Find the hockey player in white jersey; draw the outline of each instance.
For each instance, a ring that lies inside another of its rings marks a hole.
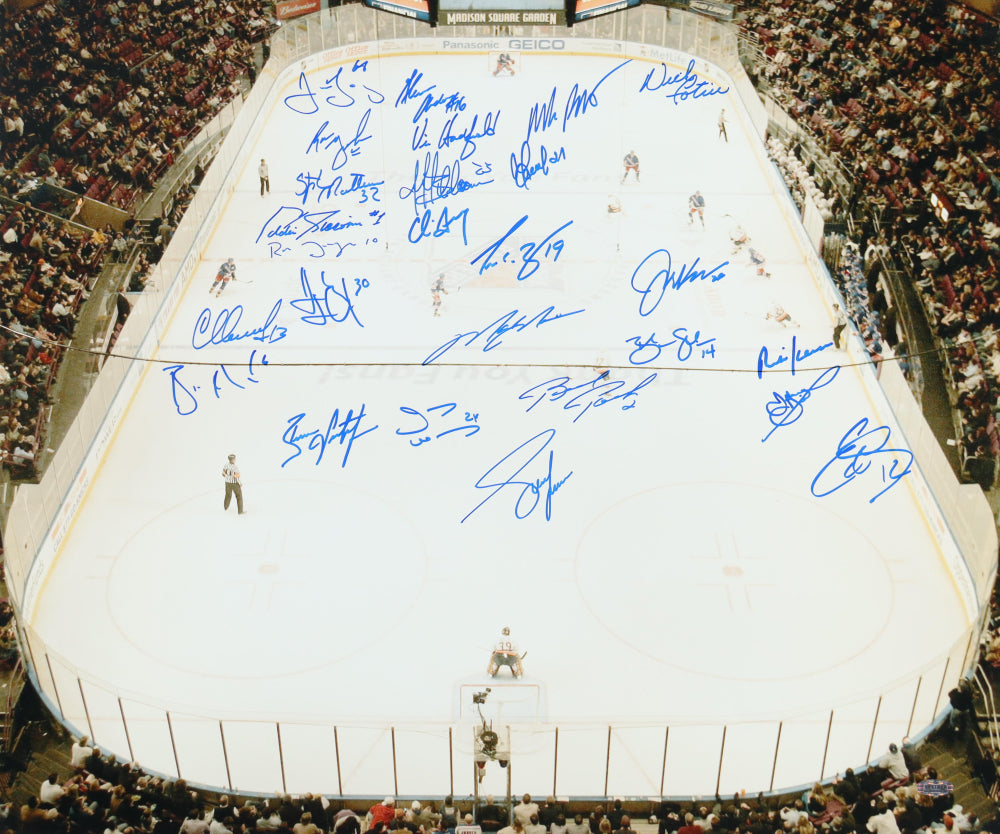
[[[488,674],[492,677],[496,676],[501,666],[510,667],[515,679],[523,676],[522,656],[519,652],[516,642],[511,639],[509,627],[504,626],[501,636],[494,646],[488,668]]]

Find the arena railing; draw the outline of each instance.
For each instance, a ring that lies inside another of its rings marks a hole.
[[[476,722],[463,715],[446,722],[405,723],[317,722],[294,717],[213,716],[176,705],[156,703],[101,680],[48,647],[42,637],[29,627],[21,632],[36,684],[54,715],[75,733],[89,735],[99,747],[167,778],[185,778],[190,785],[251,795],[314,792],[343,797],[376,797],[391,793],[399,797],[468,796],[476,791],[472,743]],[[857,768],[878,759],[890,743],[912,735],[918,742],[923,731],[943,718],[948,693],[976,653],[975,633],[956,639],[949,652],[895,683],[835,706],[781,717],[718,723],[679,722],[667,724],[616,720],[605,726],[573,723],[511,722],[510,768],[516,784],[533,794],[571,796],[576,799],[690,797],[765,791],[791,792],[831,778],[842,769],[830,763],[849,761]],[[478,792],[504,795],[501,770],[491,765]],[[807,779],[803,779],[803,750],[811,763]]]
[[[426,37],[496,36],[491,27],[459,27],[443,32],[408,19],[349,4],[288,22],[271,36],[271,59],[241,106],[235,101],[211,127],[229,133],[121,333],[80,412],[39,484],[20,488],[11,508],[5,536],[8,581],[17,614],[19,637],[33,685],[69,730],[90,735],[102,749],[141,763],[151,771],[233,791],[308,790],[343,796],[440,795],[447,784],[456,797],[473,793],[472,726],[460,719],[438,726],[363,726],[250,716],[221,719],[150,700],[107,683],[54,650],[31,623],[38,592],[129,401],[230,195],[255,139],[263,131],[266,107],[288,68],[334,58],[341,47],[392,40],[397,48]],[[940,506],[948,526],[937,533],[955,539],[950,565],[973,621],[946,652],[927,661],[905,679],[832,709],[733,724],[699,723],[654,726],[618,721],[607,727],[532,724],[511,727],[519,785],[532,785],[532,792],[578,796],[683,796],[781,788],[830,776],[828,762],[862,764],[905,735],[918,733],[942,719],[948,689],[975,663],[980,630],[996,567],[996,530],[981,490],[959,486],[897,368],[889,363],[878,381],[870,374],[873,393],[890,401],[929,485],[919,497],[930,509]],[[634,43],[696,56],[728,72],[755,129],[764,138],[768,116],[739,63],[736,28],[698,15],[652,6],[642,6],[569,28],[518,27],[517,36],[603,39],[611,55]],[[820,290],[831,303],[838,295],[829,277]],[[827,274],[813,249],[810,266],[815,276]],[[815,765],[801,778],[803,749]],[[852,358],[861,362],[864,345],[854,345]]]

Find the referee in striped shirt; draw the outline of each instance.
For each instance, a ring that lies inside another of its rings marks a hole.
[[[239,469],[235,462],[236,458],[235,454],[228,455],[228,463],[223,467],[222,474],[225,480],[226,492],[225,490],[224,510],[228,510],[233,494],[236,497],[238,514],[244,514],[243,496]]]

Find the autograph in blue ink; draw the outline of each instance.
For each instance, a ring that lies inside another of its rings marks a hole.
[[[434,108],[443,107],[446,114],[452,114],[441,133],[437,145],[438,149],[448,148],[452,141],[464,140],[463,148],[459,159],[465,160],[474,153],[476,148],[475,139],[494,134],[499,111],[494,118],[493,113],[486,116],[486,124],[482,133],[475,133],[479,116],[474,117],[471,125],[461,134],[451,137],[451,130],[457,117],[466,110],[467,105],[464,96],[458,93],[432,95],[436,87],[435,83],[421,88],[423,73],[414,69],[404,83],[403,88],[397,97],[393,107],[397,108],[422,98],[412,118],[414,129],[411,147],[414,151],[431,147],[427,135],[429,120],[426,114]]]
[[[457,335],[433,351],[421,364],[426,365],[433,363],[464,339],[464,345],[470,348],[482,335],[487,334],[482,351],[487,352],[500,346],[504,335],[510,332],[519,332],[533,326],[537,328],[585,311],[581,309],[556,314],[554,306],[549,307],[528,319],[516,309],[502,316],[481,330],[468,332]]]
[[[797,345],[797,337],[793,335],[791,342],[791,350],[786,354],[783,349],[772,361],[767,346],[762,346],[758,355],[757,368],[758,379],[762,379],[765,370],[774,369],[788,363],[791,375],[795,375],[797,368],[797,363],[813,355],[823,351],[833,346],[833,342],[827,342],[816,347],[799,349]]]
[[[427,237],[441,237],[448,234],[452,231],[452,225],[460,221],[459,227],[464,245],[468,245],[467,229],[468,207],[450,216],[447,207],[443,206],[435,221],[432,209],[426,209],[423,214],[414,218],[408,231],[408,241],[414,244]]]
[[[438,152],[425,154],[422,169],[420,161],[415,162],[412,186],[399,188],[398,194],[400,199],[413,199],[415,215],[419,215],[422,209],[429,207],[435,202],[494,182],[493,178],[475,181],[465,180],[461,174],[461,162],[457,161],[450,165],[441,165]]]
[[[436,85],[432,84],[422,89],[419,86],[423,78],[423,73],[414,69],[404,83],[403,87],[395,102],[394,107],[398,108],[417,99],[422,99],[413,118],[414,125],[430,110],[437,107],[444,107],[446,113],[465,111],[466,107],[464,96],[458,93],[432,95],[431,92],[436,89]]]
[[[192,335],[191,343],[193,348],[198,350],[211,345],[221,345],[245,339],[249,339],[270,344],[280,341],[286,336],[287,329],[274,323],[281,308],[282,302],[280,298],[273,306],[264,323],[260,326],[249,330],[237,331],[244,311],[243,305],[238,305],[231,309],[224,308],[214,315],[210,308],[204,308],[197,318]]]
[[[581,88],[579,84],[574,84],[563,106],[561,130],[564,134],[572,120],[586,115],[588,109],[596,109],[599,105],[597,94],[600,87],[607,79],[630,63],[631,58],[614,67],[598,80],[592,89]],[[548,102],[536,103],[530,111],[526,136],[527,141],[535,132],[543,132],[559,120],[556,103],[558,88],[553,86]]]
[[[696,257],[692,265],[681,264],[679,270],[672,271],[673,264],[670,252],[665,249],[657,249],[646,256],[633,272],[631,283],[633,290],[642,296],[639,306],[640,315],[647,316],[654,312],[668,287],[678,290],[688,283],[708,280],[715,283],[725,278],[726,273],[721,270],[728,265],[730,261],[725,261],[709,269],[697,269],[701,257]]]
[[[180,373],[186,369],[183,363],[163,366],[162,371],[170,375],[171,395],[176,412],[182,416],[190,416],[200,407],[197,394],[204,386],[189,382],[185,383],[180,378]],[[233,386],[243,391],[247,387],[233,379],[226,365],[222,364],[213,372],[211,380],[211,390],[216,399],[220,399],[223,391],[223,383],[220,374]],[[249,356],[247,374],[243,382],[259,384],[260,380],[255,378],[255,364],[257,351],[253,350]],[[257,366],[268,366],[267,355],[262,354]]]
[[[671,74],[666,64],[661,62],[660,67],[650,70],[640,87],[639,92],[647,91],[657,92],[665,88],[664,97],[677,105],[690,99],[694,100],[727,93],[730,89],[700,78],[694,70],[695,62],[692,58],[684,71]]]
[[[558,87],[553,87],[548,101],[534,104],[529,114],[525,137],[518,151],[510,154],[510,170],[516,186],[526,190],[531,179],[538,175],[548,176],[551,166],[566,159],[565,146],[555,149],[542,146],[535,150],[531,145],[531,139],[536,134],[543,133],[560,120],[557,103]],[[583,117],[589,111],[599,107],[598,90],[607,79],[631,62],[631,58],[616,66],[598,80],[590,91],[575,83],[562,106],[561,132],[565,133],[573,120]]]
[[[511,175],[517,187],[528,190],[528,185],[531,179],[538,175],[547,176],[550,172],[551,166],[566,159],[565,147],[561,146],[558,150],[552,151],[541,145],[538,152],[540,160],[532,162],[532,146],[526,141],[521,144],[519,155],[511,154],[510,159]]]
[[[557,238],[560,232],[572,225],[572,220],[563,224],[538,243],[528,242],[519,247],[523,262],[516,276],[519,282],[533,275],[541,265],[536,255],[545,258],[551,257],[553,263],[557,261],[564,248],[565,243],[562,238]],[[524,215],[499,239],[477,255],[469,264],[474,266],[480,259],[484,259],[478,274],[481,275],[489,269],[504,263],[515,264],[516,260],[510,251],[505,251],[500,256],[498,252],[508,238],[523,225],[527,222],[529,215]]]
[[[664,349],[677,345],[676,352],[677,359],[682,362],[687,361],[691,356],[696,348],[701,348],[701,358],[715,357],[715,337],[702,339],[700,329],[691,336],[686,327],[677,327],[672,332],[673,339],[666,342],[657,342],[655,331],[647,339],[637,336],[627,339],[626,343],[636,345],[629,355],[629,362],[634,365],[644,365],[656,360]]]
[[[317,94],[313,92],[305,73],[301,71],[298,81],[298,92],[285,97],[283,103],[285,107],[300,115],[313,115],[321,109]],[[355,83],[349,82],[345,90],[342,80],[343,67],[339,67],[334,76],[327,79],[318,88],[324,91],[332,90],[332,94],[324,97],[325,103],[341,109],[351,107],[358,99],[349,91],[358,87]],[[361,85],[370,104],[381,104],[384,100],[384,96],[376,90],[366,85]],[[352,72],[359,70],[359,63],[355,62]],[[360,66],[361,70],[365,70],[366,66]]]
[[[258,243],[263,238],[269,241],[273,239],[290,239],[296,241],[301,241],[311,235],[327,234],[362,227],[364,222],[356,220],[351,215],[344,215],[338,219],[333,219],[342,212],[338,209],[326,211],[308,212],[294,206],[281,206],[264,223],[254,243]]]
[[[573,418],[572,422],[576,422],[592,408],[600,407],[621,400],[620,410],[625,411],[636,407],[639,393],[658,377],[654,372],[633,387],[620,391],[627,384],[622,380],[609,381],[609,371],[604,371],[595,378],[576,385],[570,385],[570,377],[565,376],[552,379],[527,389],[519,395],[518,400],[535,400],[525,410],[526,414],[544,401],[555,402],[568,398],[562,406],[563,410],[571,411],[582,408]]]
[[[322,244],[315,241],[305,241],[297,246],[297,254],[316,259],[336,259],[342,256],[346,249],[357,246],[352,242],[343,243],[333,242]],[[280,242],[272,241],[268,243],[268,255],[270,259],[280,258],[293,253],[295,249]],[[365,244],[378,243],[378,238],[367,238]]]
[[[813,480],[811,487],[812,494],[817,497],[826,497],[865,473],[870,469],[874,459],[878,458],[881,464],[873,471],[881,473],[881,482],[887,485],[867,501],[873,503],[911,471],[914,456],[909,450],[887,447],[891,434],[889,427],[883,425],[868,430],[868,418],[862,418],[847,431],[838,444],[834,457],[824,465]],[[825,489],[817,484],[822,481],[833,482],[833,486]],[[843,472],[839,472],[839,464],[844,464]]]
[[[557,480],[553,475],[554,461],[554,452],[550,449],[547,458],[547,468],[544,475],[526,480],[515,480],[549,445],[556,435],[555,429],[547,429],[524,442],[491,467],[475,484],[476,489],[489,489],[494,490],[461,520],[462,524],[485,504],[507,487],[520,488],[514,504],[514,514],[517,519],[524,519],[532,514],[544,497],[544,509],[546,522],[552,519],[552,498],[572,475],[572,470]]]
[[[343,323],[351,319],[360,327],[365,327],[360,321],[354,308],[353,299],[348,289],[346,278],[327,279],[326,272],[321,270],[320,277],[322,285],[322,296],[318,295],[312,288],[306,268],[300,268],[300,282],[304,297],[290,301],[291,306],[301,313],[300,320],[304,323],[316,326],[323,326],[328,322]]]
[[[312,194],[318,203],[340,196],[345,196],[355,193],[359,194],[358,205],[362,205],[369,202],[381,202],[380,189],[384,184],[384,180],[375,182],[366,181],[363,174],[357,173],[350,174],[350,182],[345,185],[343,176],[338,174],[333,177],[329,182],[324,183],[322,170],[315,174],[307,172],[300,172],[295,179],[301,184],[301,188],[295,192],[295,196],[300,197],[302,205],[306,205]]]
[[[804,413],[803,406],[811,397],[814,392],[829,385],[837,376],[840,370],[840,366],[834,366],[823,371],[810,386],[793,393],[786,390],[783,395],[774,390],[773,397],[765,406],[772,428],[762,439],[762,443],[767,441],[777,429],[790,425],[798,421]]]
[[[448,149],[453,143],[462,142],[459,160],[464,161],[470,158],[478,148],[476,140],[494,136],[498,124],[501,110],[494,112],[489,112],[484,115],[482,129],[477,131],[479,118],[479,114],[473,114],[471,123],[455,132],[457,120],[461,114],[455,113],[446,121],[440,133],[437,145],[439,150]]]
[[[406,415],[417,418],[420,424],[416,428],[405,430],[398,428],[395,433],[401,436],[420,435],[424,436],[410,438],[410,446],[418,447],[432,440],[431,434],[423,435],[430,427],[430,419],[421,411],[408,406],[400,406],[400,412]],[[433,435],[433,439],[438,439],[457,432],[464,432],[464,437],[470,437],[478,433],[481,428],[478,423],[479,413],[465,411],[464,416],[464,422]],[[441,412],[433,415],[436,419],[445,417],[457,408],[457,403],[444,403],[426,409],[427,413],[436,412]]]
[[[330,125],[330,121],[325,121],[316,132],[306,149],[306,154],[316,151],[335,149],[335,153],[330,163],[330,170],[337,171],[348,163],[351,157],[360,156],[362,143],[371,139],[373,135],[365,133],[372,110],[368,108],[360,120],[353,137],[345,141],[345,135],[336,130],[326,130]]]
[[[303,454],[302,442],[307,441],[306,450],[317,452],[314,465],[319,466],[327,448],[336,440],[344,450],[341,462],[341,469],[346,466],[355,441],[377,429],[378,425],[360,431],[361,422],[366,415],[364,403],[359,411],[356,415],[353,409],[349,409],[345,415],[341,416],[339,408],[334,410],[325,430],[315,429],[300,431],[300,425],[306,416],[304,412],[287,419],[287,427],[282,435],[282,442],[296,450],[281,464],[282,468]]]

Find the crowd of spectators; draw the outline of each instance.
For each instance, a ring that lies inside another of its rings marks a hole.
[[[759,81],[827,151],[853,172],[854,192],[847,208],[867,207],[880,214],[887,245],[916,283],[932,324],[946,349],[953,397],[963,417],[963,443],[967,455],[997,455],[1000,449],[995,428],[1000,362],[995,330],[1000,322],[1000,94],[996,80],[1000,71],[997,23],[960,4],[934,0],[903,4],[889,0],[817,0],[751,0],[741,7],[744,29],[758,40],[767,60],[756,72]]]
[[[88,232],[27,206],[7,207],[0,203],[0,237],[0,408],[0,459],[16,477],[31,477],[44,428],[45,409],[62,349],[71,339],[77,313],[99,270],[108,239],[101,231]]]
[[[471,805],[463,812],[447,797],[436,810],[432,802],[413,801],[397,807],[394,797],[388,797],[367,810],[355,811],[322,795],[307,793],[297,797],[286,793],[233,801],[227,795],[217,796],[191,790],[183,779],[169,780],[146,774],[135,763],[124,763],[102,753],[84,737],[72,743],[68,764],[73,775],[61,779],[58,773],[50,773],[20,807],[10,802],[0,805],[0,829],[6,834],[23,831],[27,834],[250,834],[254,831],[287,834],[381,834],[396,830],[406,834],[454,833],[457,825],[474,822]],[[488,802],[497,812],[498,828],[505,826],[508,812],[492,804],[492,796]]]
[[[253,44],[271,29],[263,0],[240,3],[239,10],[232,3],[209,0],[195,6],[185,0],[161,0],[76,4],[48,0],[8,16],[0,26],[0,64],[14,69],[0,77],[0,117],[4,123],[0,165],[17,171],[24,183],[50,184],[125,208],[165,170],[193,132],[213,116],[224,102],[239,93],[238,79],[253,72]]]
[[[731,801],[686,808],[676,803],[664,802],[660,809],[659,834],[704,834],[709,831],[724,834],[849,834],[853,832],[879,834],[943,834],[955,832],[997,831],[998,820],[980,821],[975,813],[965,813],[961,805],[955,804],[952,784],[940,779],[933,767],[923,767],[915,746],[890,744],[887,751],[877,762],[858,774],[849,769],[826,786],[817,783],[808,791],[788,802],[759,797],[752,802],[737,794]]]
[[[241,77],[255,78],[254,43],[267,37],[273,25],[273,7],[264,0],[247,0],[239,5],[211,0],[193,6],[188,0],[158,0],[77,4],[47,0],[18,11],[0,4],[0,66],[10,69],[0,74],[0,352],[0,460],[17,477],[32,478],[44,430],[45,407],[63,350],[72,335],[81,303],[87,298],[106,256],[120,257],[129,237],[113,229],[91,230],[75,222],[86,197],[131,210],[189,141],[189,137],[238,92]],[[143,276],[155,261],[146,260],[138,271]]]
[[[791,190],[793,198],[801,210],[806,197],[811,199],[825,220],[832,220],[834,216],[833,210],[836,200],[824,193],[807,167],[798,157],[792,148],[787,147],[777,136],[770,136],[767,141],[768,154],[777,166],[785,182]]]
[[[621,800],[594,806],[590,814],[549,797],[539,805],[527,793],[512,807],[487,796],[475,804],[471,798],[458,806],[450,795],[436,806],[432,801],[398,803],[391,795],[364,811],[315,793],[293,796],[283,793],[234,801],[224,795],[216,798],[190,789],[182,779],[171,781],[144,773],[137,765],[122,763],[94,748],[85,737],[71,744],[68,779],[51,772],[19,808],[10,802],[0,806],[0,823],[6,834],[22,831],[31,834],[250,834],[257,831],[289,834],[453,834],[461,826],[473,826],[488,834],[633,834],[632,821]],[[850,770],[826,786],[818,783],[798,797],[748,798],[737,793],[731,801],[677,803],[666,801],[653,808],[646,825],[657,825],[659,834],[853,834],[972,834],[979,831],[1000,832],[996,819],[983,823],[954,802],[950,784],[939,779],[934,769],[921,766],[916,748],[891,744],[881,759],[857,776]]]

